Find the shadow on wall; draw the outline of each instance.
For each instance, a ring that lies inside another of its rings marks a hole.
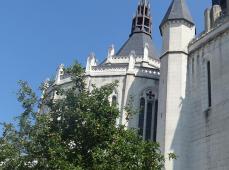
[[[188,71],[186,74],[187,79],[186,84],[185,95],[186,93],[185,98],[181,97],[179,101],[179,105],[180,113],[178,121],[174,134],[170,149],[171,150],[174,152],[177,157],[177,159],[175,160],[173,160],[173,169],[176,170],[184,170],[189,169],[189,165],[190,159],[189,160],[190,148],[189,144],[190,130],[189,125],[190,115],[189,111],[190,111],[189,107],[191,106],[189,98],[191,97],[189,92],[188,89]]]
[[[179,170],[184,169],[182,168],[188,169],[188,161],[189,147],[188,145],[189,141],[189,133],[190,135],[188,124],[188,116],[189,116],[186,110],[188,106],[187,98],[180,98],[180,105],[179,105],[181,109],[180,117],[179,118],[175,132],[172,142],[171,148],[170,149],[176,154],[177,158],[178,159],[174,160],[173,168]]]

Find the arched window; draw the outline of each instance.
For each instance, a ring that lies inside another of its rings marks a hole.
[[[153,90],[147,90],[146,92],[145,90],[140,100],[140,105],[139,120],[138,125],[139,131],[139,135],[140,135],[146,140],[152,140],[156,141],[157,122],[157,108],[158,102],[155,95],[152,91]]]
[[[151,139],[152,122],[153,116],[153,110],[155,95],[151,92],[153,91],[148,91],[150,92],[146,93],[147,97],[147,105],[146,120],[146,127],[145,131],[146,131],[145,135],[145,139],[147,140]]]
[[[139,121],[138,125],[139,131],[139,135],[143,136],[144,122],[145,107],[145,100],[146,99],[142,98],[140,100],[140,108]]]
[[[114,94],[112,97],[112,106],[116,106],[117,104],[117,98]]]
[[[154,119],[153,134],[153,141],[156,141],[157,133],[157,125],[158,111],[158,100],[155,101],[154,115]]]

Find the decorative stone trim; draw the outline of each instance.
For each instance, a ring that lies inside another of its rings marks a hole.
[[[101,71],[99,72],[104,71],[126,71],[127,70],[127,66],[103,66],[95,67],[97,66],[93,67],[92,66],[92,71]]]
[[[161,59],[167,55],[172,54],[182,53],[183,54],[187,55],[189,54],[183,51],[168,51],[164,53],[160,58]]]

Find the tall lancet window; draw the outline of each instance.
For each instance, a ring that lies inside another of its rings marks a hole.
[[[144,121],[145,107],[145,99],[142,97],[140,100],[140,106],[139,121],[138,127],[139,129],[139,135],[143,136],[144,125]]]
[[[212,105],[211,90],[211,68],[210,61],[208,61],[207,64],[207,71],[208,85],[208,107],[211,107]]]
[[[114,90],[110,96],[110,104],[113,106],[118,106],[118,94],[116,90]]]
[[[139,130],[139,134],[146,140],[152,140],[156,141],[157,122],[157,111],[158,103],[155,94],[153,94],[152,90],[148,90],[144,92],[140,100],[140,104],[139,121],[139,125],[138,123]]]
[[[145,132],[146,130],[145,138],[146,140],[150,140],[151,138],[152,131],[152,127],[153,111],[154,103],[155,99],[155,95],[151,93],[153,92],[151,91],[150,91],[146,94],[147,96],[147,108],[146,121],[146,125]]]
[[[156,98],[155,102],[154,117],[153,133],[153,141],[156,141],[157,133],[157,122],[158,114],[157,116],[158,112],[158,101]]]
[[[112,106],[116,106],[117,104],[117,97],[118,96],[114,95],[112,97]]]

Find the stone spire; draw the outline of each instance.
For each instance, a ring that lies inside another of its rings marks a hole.
[[[142,32],[150,35],[151,37],[152,21],[150,11],[150,4],[148,0],[140,0],[138,6],[136,13],[136,14],[133,19],[132,23],[131,36],[134,33],[138,32]]]
[[[186,4],[185,0],[173,0],[167,12],[160,25],[160,30],[161,28],[167,21],[172,20],[185,20],[185,21],[190,23],[190,24],[194,25],[194,23],[192,17],[188,8]]]

